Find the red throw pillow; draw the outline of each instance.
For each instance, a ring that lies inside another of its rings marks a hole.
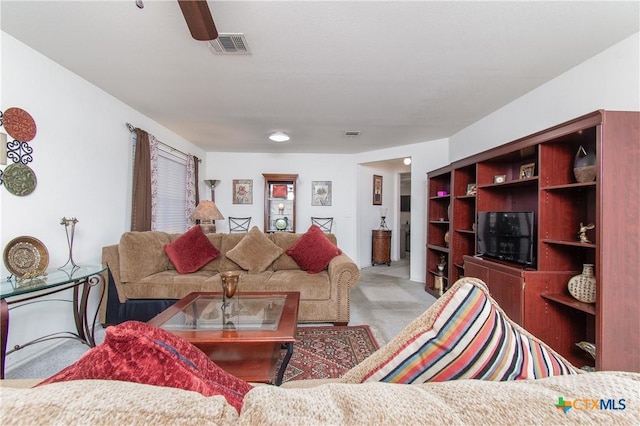
[[[277,185],[273,185],[272,193],[272,197],[275,198],[286,198],[287,196],[287,187],[286,183],[285,185],[279,184],[281,185],[275,184]]]
[[[292,257],[300,268],[310,273],[318,273],[324,270],[329,264],[332,259],[343,252],[331,242],[317,225],[311,225],[307,232],[299,238],[293,246],[286,250],[286,254]]]
[[[128,321],[114,327],[107,327],[104,343],[89,350],[75,363],[42,382],[37,386],[63,381],[93,379],[116,380],[183,389],[198,392],[205,396],[223,395],[229,404],[235,407],[240,412],[245,394],[253,388],[250,384],[226,372],[207,357],[204,353],[187,341],[164,330],[136,321]]]
[[[216,249],[203,232],[200,226],[196,225],[182,235],[170,244],[165,244],[164,247],[165,252],[178,272],[184,274],[197,271],[205,265],[219,256],[220,252]]]

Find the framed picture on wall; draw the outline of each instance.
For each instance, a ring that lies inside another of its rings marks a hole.
[[[332,206],[332,181],[312,181],[312,206]]]
[[[382,205],[382,193],[383,181],[383,177],[378,175],[374,175],[373,178],[373,205]]]
[[[239,180],[232,180],[233,204],[253,204],[253,181],[249,179]]]

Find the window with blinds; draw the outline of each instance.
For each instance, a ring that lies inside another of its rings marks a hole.
[[[160,149],[158,155],[158,184],[156,218],[156,230],[172,233],[184,233],[187,229],[187,218],[185,213],[186,197],[186,193],[185,189],[187,174],[187,160],[167,152]]]

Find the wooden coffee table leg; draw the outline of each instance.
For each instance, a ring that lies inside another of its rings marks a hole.
[[[282,382],[285,371],[288,365],[290,359],[293,353],[293,342],[290,342],[283,345],[286,347],[286,353],[278,372],[275,383],[276,386],[281,386]]]

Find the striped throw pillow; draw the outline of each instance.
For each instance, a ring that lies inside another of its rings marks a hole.
[[[544,343],[510,320],[491,297],[485,284],[477,278],[462,278],[420,317],[414,321],[393,340],[343,376],[342,380],[348,383],[374,381],[397,383],[422,383],[432,381],[437,382],[458,379],[474,379],[498,381],[528,379],[570,374],[578,374],[578,370]]]

